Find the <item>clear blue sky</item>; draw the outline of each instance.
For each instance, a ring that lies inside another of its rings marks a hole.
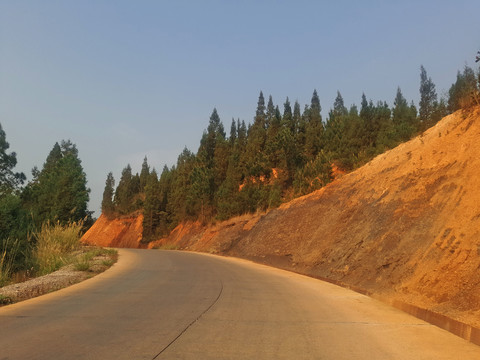
[[[339,89],[347,105],[359,104],[363,91],[372,101],[384,100],[392,104],[398,85],[408,100],[419,101],[419,67],[423,64],[441,95],[454,82],[457,72],[467,64],[473,67],[476,51],[480,49],[480,0],[434,1],[197,1],[41,0],[0,0],[0,120],[13,151],[17,152],[18,168],[29,176],[34,165],[41,167],[55,142],[68,138],[77,145],[91,191],[90,209],[98,215],[107,172],[113,171],[117,183],[122,169],[129,163],[138,172],[144,156],[148,157],[150,165],[160,171],[165,164],[172,166],[185,145],[195,153],[214,106],[228,130],[232,117],[252,122],[260,89],[283,109],[285,98],[299,101],[302,108],[310,101],[313,90],[317,89],[325,118]]]

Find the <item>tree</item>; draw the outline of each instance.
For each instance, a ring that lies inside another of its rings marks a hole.
[[[136,194],[135,187],[131,166],[128,164],[122,171],[121,177],[115,192],[114,202],[116,210],[121,214],[128,214],[134,210],[134,198]]]
[[[293,183],[293,187],[297,195],[302,196],[320,188],[328,183],[332,179],[331,168],[331,158],[322,150],[315,158],[307,162],[304,167],[298,169]]]
[[[279,144],[278,134],[281,130],[282,126],[282,120],[281,116],[278,116],[275,106],[273,104],[272,98],[270,95],[267,110],[267,117],[269,126],[266,131],[266,135],[265,150],[268,160],[268,168],[275,168],[279,166],[281,159],[281,144]],[[288,122],[291,118],[291,111],[289,102],[287,96],[287,100],[285,104],[285,110],[284,112],[287,117]]]
[[[257,104],[257,108],[256,113],[255,122],[261,123],[261,125],[265,126],[264,122],[265,120],[265,102],[264,98],[263,93],[264,92],[260,91],[259,98]]]
[[[16,153],[14,152],[8,153],[9,144],[6,140],[6,135],[0,123],[0,261],[2,263],[2,255],[12,256],[12,261],[13,271],[19,270],[25,262],[29,247],[28,236],[30,229],[27,215],[22,206],[21,199],[17,190],[23,183],[25,179],[25,174],[12,171],[17,164]],[[2,280],[0,275],[0,287]],[[0,265],[0,272],[2,271],[1,264]],[[3,255],[2,251],[6,251]]]
[[[449,92],[448,107],[449,111],[453,112],[460,109],[469,107],[475,105],[479,105],[480,101],[479,86],[475,73],[469,66],[465,66],[463,73],[458,72],[456,82],[450,87]]]
[[[150,172],[150,168],[148,164],[147,158],[145,155],[142,165],[139,179],[140,181],[140,191],[143,192],[147,182]]]
[[[56,143],[49,154],[41,171],[35,169],[31,172],[34,176],[32,181],[28,185],[22,195],[25,204],[29,209],[32,215],[37,228],[47,221],[57,221],[63,225],[73,221],[83,221],[87,224],[91,224],[91,213],[87,209],[90,189],[87,186],[87,179],[80,160],[78,156],[78,151],[75,144],[69,141],[62,141],[60,145]]]
[[[338,90],[337,95],[334,102],[334,107],[330,110],[328,119],[326,124],[325,133],[325,140],[327,153],[329,152],[334,153],[338,152],[339,145],[343,134],[345,122],[345,117],[347,116],[348,112],[347,108],[344,105],[344,101],[342,96]],[[315,158],[311,158],[308,160],[312,160]]]
[[[408,141],[415,132],[417,128],[417,124],[416,109],[408,104],[401,91],[400,87],[398,86],[396,96],[394,102],[394,107],[392,113],[392,119],[393,125],[395,129],[396,137],[398,141]]]
[[[420,77],[420,93],[419,114],[419,118],[422,123],[424,130],[432,125],[433,125],[433,116],[435,109],[437,105],[437,95],[434,84],[431,78],[428,77],[425,69],[422,64],[420,68],[421,72]]]
[[[58,204],[60,205],[59,218],[60,222],[64,222],[85,220],[87,217],[91,217],[91,213],[87,211],[87,206],[89,199],[90,190],[87,186],[87,182],[86,175],[81,164],[76,146],[69,141],[65,142],[63,140],[61,144],[63,157],[59,162],[59,170],[60,176],[59,183]]]
[[[155,239],[156,236],[166,231],[167,227],[167,215],[165,205],[163,202],[163,198],[164,194],[161,188],[155,169],[149,174],[145,188],[145,200],[143,208],[143,213],[144,217],[143,222],[143,232],[142,241],[147,242]],[[168,167],[164,171],[168,172]]]
[[[247,176],[262,176],[271,170],[267,157],[264,153],[266,140],[265,115],[265,103],[263,94],[261,91],[258,100],[256,114],[253,125],[249,128],[248,132],[246,148],[243,158],[243,162],[248,173]]]
[[[187,201],[190,192],[191,182],[191,175],[197,160],[194,154],[185,147],[182,153],[178,156],[176,167],[172,168],[171,190],[167,206],[167,211],[170,216],[170,222],[171,226],[175,226],[182,221],[187,219],[192,216],[192,212],[189,208]]]
[[[203,152],[203,154],[206,166],[213,169],[214,163],[215,151],[217,144],[217,142],[225,140],[226,135],[222,124],[216,108],[214,108],[210,117],[209,124],[207,130],[206,135],[202,141],[199,151],[199,154]]]
[[[237,139],[238,130],[237,132],[237,125],[233,117],[231,123],[229,139],[230,146],[232,149],[235,144]]]
[[[112,172],[110,172],[107,176],[107,177],[103,194],[102,205],[101,203],[102,212],[105,216],[110,217],[114,214],[115,210],[115,206],[113,201],[115,182]]]
[[[321,115],[321,111],[320,100],[316,90],[314,90],[311,101],[311,104],[308,110],[305,114],[306,120],[305,147],[305,154],[308,159],[314,159],[323,147],[323,135],[324,129]],[[338,91],[336,102],[341,96]],[[343,99],[341,99],[342,103],[343,105]]]
[[[9,193],[23,184],[26,178],[24,174],[13,171],[17,163],[16,154],[15,152],[8,153],[9,144],[6,140],[6,134],[2,127],[0,122],[0,197],[5,195]]]

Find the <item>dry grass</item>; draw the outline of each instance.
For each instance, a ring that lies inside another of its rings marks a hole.
[[[18,241],[14,241],[7,239],[0,248],[0,287],[5,285],[10,282],[13,270],[14,260],[18,250]],[[10,242],[13,242],[12,246],[8,246]],[[6,250],[10,248],[9,252]]]
[[[48,274],[58,269],[72,260],[71,255],[73,251],[80,249],[81,245],[80,240],[82,227],[81,223],[73,222],[64,226],[57,224],[52,224],[48,223],[43,225],[41,231],[34,234],[37,241],[37,245],[34,254],[34,258],[37,268],[37,273],[40,275]]]

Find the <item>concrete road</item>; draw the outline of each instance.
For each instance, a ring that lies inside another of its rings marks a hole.
[[[0,308],[0,360],[27,359],[325,359],[450,359],[480,359],[480,348],[444,331],[367,297],[339,287],[303,276],[239,260],[183,252],[146,250],[120,250],[120,260],[112,269],[90,280],[66,289],[18,304]]]

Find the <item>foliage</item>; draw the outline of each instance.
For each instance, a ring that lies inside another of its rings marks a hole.
[[[40,172],[35,168],[32,172],[33,176],[33,180],[28,184],[22,195],[24,206],[28,208],[35,225],[35,229],[39,229],[45,222],[58,222],[63,225],[73,222],[83,221],[87,224],[91,224],[91,213],[87,209],[90,189],[87,186],[86,175],[83,170],[76,146],[69,141],[62,141],[60,145],[56,143],[47,158]]]
[[[113,216],[115,212],[115,206],[113,201],[115,182],[112,172],[110,172],[107,176],[107,177],[103,194],[103,197],[101,205],[102,213],[109,217],[109,218]]]
[[[15,152],[8,153],[9,144],[6,140],[6,134],[0,123],[0,197],[13,191],[18,188],[18,186],[22,185],[26,178],[24,174],[13,171],[17,163],[16,154]]]
[[[448,108],[452,112],[460,109],[469,107],[480,104],[480,73],[476,76],[474,71],[469,66],[465,66],[463,73],[458,72],[456,82],[450,87],[449,92]]]

